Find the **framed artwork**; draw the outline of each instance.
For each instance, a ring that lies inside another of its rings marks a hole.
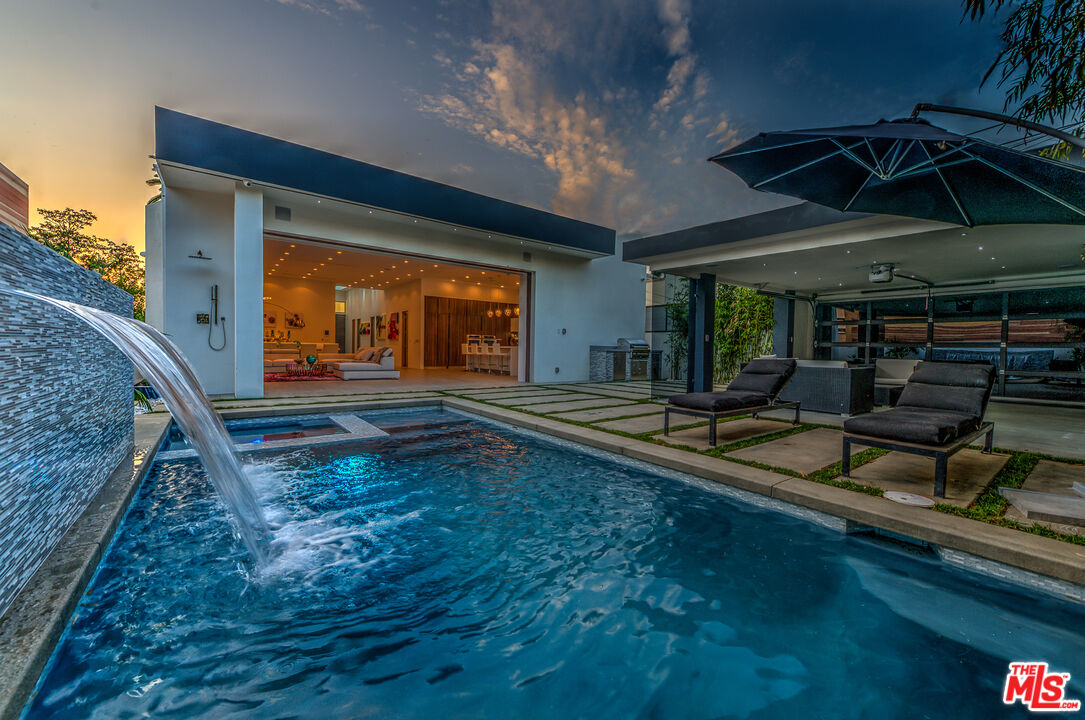
[[[278,310],[272,309],[265,309],[263,313],[264,326],[270,328],[276,328],[280,327],[279,314]]]
[[[283,324],[287,329],[301,329],[305,327],[305,323],[303,314],[289,311],[284,311]]]
[[[396,340],[399,336],[398,326],[399,322],[399,312],[389,314],[389,318],[387,335],[389,340]]]
[[[371,326],[371,322],[366,321],[364,322],[360,322],[358,326],[358,330],[359,336],[369,336],[372,331]]]

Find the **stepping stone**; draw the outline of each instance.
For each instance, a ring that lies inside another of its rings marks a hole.
[[[638,400],[641,399],[647,399],[651,396],[646,392],[640,392],[628,390],[603,389],[591,387],[577,387],[576,390],[592,394]]]
[[[934,459],[898,452],[890,453],[852,471],[851,479],[858,483],[893,491],[908,492],[933,498],[934,468]],[[946,498],[934,498],[937,502],[966,507],[982,492],[1009,459],[1009,455],[985,454],[978,450],[965,449],[950,457],[948,462]]]
[[[1074,483],[1085,483],[1085,466],[1041,460],[1023,483],[1022,489],[1028,491],[1065,495],[1070,499],[1082,499],[1073,489]],[[1085,534],[1085,525],[1079,525],[1056,522],[1040,521],[1027,518],[1025,514],[1015,506],[1011,506],[1005,513],[1006,518],[1029,525],[1035,522],[1064,534]]]
[[[471,399],[475,399],[489,401],[495,401],[509,399],[521,399],[528,401],[537,397],[550,397],[574,394],[569,392],[553,390],[541,391],[528,391],[530,392],[508,390],[504,392],[497,392],[489,394],[471,396]]]
[[[824,428],[817,428],[787,437],[728,453],[729,456],[760,463],[773,467],[782,467],[807,475],[841,460],[842,454],[842,432]],[[852,456],[866,448],[852,445]],[[778,429],[786,429],[788,425],[780,423]]]
[[[526,393],[544,391],[550,391],[551,388],[536,386],[512,385],[468,389],[460,390],[453,390],[456,394],[468,396],[489,395],[487,394],[501,393],[522,392]]]
[[[658,413],[658,406],[641,403],[632,403],[611,407],[603,407],[572,412],[567,412],[555,414],[556,418],[581,422],[593,422],[599,420],[630,417],[642,415]]]
[[[661,431],[663,427],[664,417],[664,413],[660,411],[652,414],[636,417],[597,423],[596,426],[612,430],[615,430],[632,434],[636,434]]]
[[[1085,525],[1085,498],[1076,496],[1070,497],[1065,495],[1008,488],[1003,488],[1000,493],[1029,519],[1076,526]]]
[[[744,418],[717,423],[717,446],[723,445],[759,436],[778,432],[790,426],[772,421],[748,418]],[[705,426],[672,432],[668,437],[661,434],[656,435],[655,439],[669,444],[693,447],[699,451],[709,449],[709,427]]]
[[[552,393],[526,396],[518,396],[510,398],[500,399],[487,399],[488,402],[492,402],[496,404],[505,406],[526,405],[530,404],[552,402],[560,400],[588,399],[592,397],[587,395],[577,393],[553,392]]]
[[[527,405],[517,405],[515,408],[537,413],[544,413],[561,412],[606,406],[611,406],[615,405],[616,400],[609,398],[587,398],[587,399],[542,403]]]

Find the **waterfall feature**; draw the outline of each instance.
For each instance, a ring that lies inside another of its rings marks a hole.
[[[243,470],[232,441],[221,419],[200,387],[194,374],[180,350],[158,330],[142,322],[89,307],[29,292],[5,288],[0,291],[56,306],[80,318],[124,353],[161,396],[176,422],[197,451],[215,489],[231,513],[239,534],[257,564],[262,565],[267,560],[270,532],[255,492]]]

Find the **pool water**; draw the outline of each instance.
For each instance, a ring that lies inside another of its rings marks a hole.
[[[1027,717],[1021,706],[1005,707],[999,699],[1009,660],[1042,660],[1073,674],[1071,697],[1085,696],[1085,615],[1078,606],[1026,594],[944,566],[920,551],[850,538],[806,521],[738,502],[709,489],[446,411],[416,409],[363,415],[390,434],[387,438],[272,455],[253,470],[276,529],[277,561],[261,573],[252,571],[196,461],[159,462],[145,482],[44,675],[25,718],[592,718],[955,718]]]
[[[311,420],[296,422],[274,422],[255,424],[248,422],[227,422],[226,426],[231,439],[236,443],[259,443],[283,440],[325,436],[347,433],[345,429],[327,418],[319,416]],[[174,427],[164,449],[168,451],[192,449],[192,447],[183,433]]]

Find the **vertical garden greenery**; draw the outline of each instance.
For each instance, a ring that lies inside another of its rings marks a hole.
[[[760,355],[770,353],[772,349],[773,311],[773,301],[771,297],[763,296],[748,288],[717,284],[715,303],[715,340],[714,349],[715,382],[727,382],[739,373],[740,365]]]
[[[773,308],[772,298],[759,295],[752,289],[721,284],[716,286],[715,311],[715,341],[713,352],[716,382],[727,382],[737,374],[742,364],[760,355],[770,353],[772,348]],[[669,348],[667,359],[672,369],[672,378],[683,376],[687,358],[688,316],[688,286],[682,281],[666,306]]]

